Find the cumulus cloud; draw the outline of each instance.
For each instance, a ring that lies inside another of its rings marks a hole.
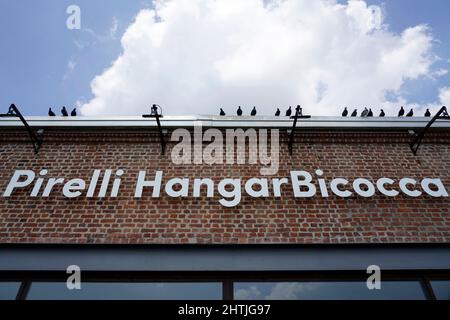
[[[236,300],[259,300],[262,298],[262,294],[259,289],[255,286],[251,286],[246,289],[237,289],[234,295]]]
[[[442,105],[449,106],[450,108],[450,87],[443,87],[445,88],[440,88],[439,92],[439,96],[440,104],[438,105]]]
[[[312,294],[320,288],[320,283],[284,282],[277,283],[261,283],[257,285],[251,285],[238,288],[235,293],[235,298],[238,300],[294,300],[307,297]]]
[[[161,104],[165,114],[217,114],[219,106],[232,115],[239,104],[248,113],[253,105],[257,106],[260,114],[273,114],[275,107],[301,104],[307,112],[316,115],[335,115],[345,106],[383,106],[387,112],[394,113],[399,104],[409,104],[401,95],[401,88],[405,82],[435,73],[432,66],[436,59],[432,52],[433,37],[426,25],[411,26],[398,35],[383,23],[383,12],[379,6],[369,6],[363,1],[350,1],[343,5],[334,0],[276,0],[272,1],[254,0],[241,1],[235,0],[176,0],[154,2],[154,8],[140,11],[121,39],[123,51],[110,67],[91,82],[93,98],[81,106],[83,115],[137,115],[147,111],[152,103]]]

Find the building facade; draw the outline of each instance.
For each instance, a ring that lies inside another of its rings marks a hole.
[[[16,119],[0,119],[0,279],[0,296],[7,299],[85,298],[216,299],[415,299],[450,298],[450,121],[438,120],[426,133],[416,155],[410,148],[411,141],[429,122],[430,118],[350,118],[316,117],[299,120],[293,131],[293,119],[268,117],[167,117],[161,118],[161,131],[154,119],[132,117],[110,118],[63,118],[29,117],[27,121],[43,141],[36,154],[22,123]],[[68,266],[81,270],[82,290],[67,290]],[[381,271],[382,289],[369,289],[366,280],[377,267]],[[232,132],[244,133],[246,145],[239,150],[239,139],[234,140]],[[232,137],[234,149],[227,149],[228,134]]]

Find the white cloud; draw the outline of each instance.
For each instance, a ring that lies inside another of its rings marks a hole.
[[[444,105],[448,107],[450,107],[450,87],[444,87],[439,89],[439,95],[440,105]]]
[[[113,39],[115,39],[118,28],[118,21],[117,17],[114,16],[112,22],[112,24],[110,28],[110,37]]]
[[[284,282],[279,282],[277,283],[261,283],[258,285],[251,285],[236,290],[235,297],[238,300],[294,300],[306,297],[313,292],[320,289],[320,283]]]
[[[73,57],[71,57],[68,62],[67,64],[66,71],[63,76],[62,79],[64,81],[66,81],[73,72],[75,69],[77,64]]]
[[[269,300],[293,300],[297,299],[310,291],[317,290],[321,285],[317,283],[285,282],[287,283],[277,283],[272,289],[269,295],[264,299]]]
[[[155,3],[155,10],[143,9],[121,38],[123,52],[110,67],[91,82],[93,98],[81,107],[83,115],[118,114],[140,115],[153,103],[162,104],[165,114],[217,114],[219,106],[233,115],[238,104],[248,113],[253,105],[257,106],[260,114],[273,114],[276,107],[301,104],[306,112],[316,115],[329,115],[338,113],[345,106],[383,106],[386,112],[394,113],[400,103],[409,103],[400,95],[403,82],[432,74],[432,66],[436,58],[432,52],[433,39],[427,27],[423,25],[410,27],[399,34],[392,33],[383,22],[383,12],[379,6],[369,6],[363,1],[349,1],[345,6],[333,0],[279,0],[268,3],[258,0],[239,1],[235,0],[179,0]],[[387,92],[399,97],[392,101],[387,98]]]
[[[234,295],[236,300],[260,300],[261,298],[261,293],[256,286],[251,286],[247,289],[237,289]]]
[[[431,77],[435,79],[443,76],[448,74],[448,70],[443,68],[436,70],[431,74]]]
[[[76,62],[71,59],[68,61],[67,68],[71,71],[73,71],[74,70],[76,66]]]

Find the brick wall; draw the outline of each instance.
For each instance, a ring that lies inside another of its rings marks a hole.
[[[61,191],[53,192],[48,199],[29,197],[31,188],[16,191],[11,198],[0,197],[0,243],[356,243],[379,242],[450,242],[450,198],[436,198],[426,195],[416,198],[400,195],[394,198],[387,197],[377,192],[373,198],[363,198],[356,195],[344,199],[333,195],[325,199],[319,196],[304,199],[294,198],[291,189],[287,188],[282,198],[252,198],[244,193],[240,206],[229,208],[220,206],[217,191],[215,198],[170,198],[164,195],[156,200],[147,193],[140,199],[133,198],[138,171],[145,169],[152,178],[155,170],[163,170],[167,179],[178,176],[192,178],[211,177],[216,181],[226,178],[242,178],[261,177],[258,165],[173,165],[170,160],[170,143],[165,156],[160,155],[160,147],[157,135],[143,132],[46,132],[42,148],[36,156],[24,133],[2,131],[0,135],[0,191],[2,195],[15,169],[39,170],[47,168],[51,177],[80,178],[89,180],[94,169],[125,169],[118,198],[64,198]],[[288,177],[291,170],[305,170],[312,173],[318,168],[323,170],[328,181],[335,177],[357,178],[362,177],[374,179],[384,176],[395,179],[432,177],[441,178],[448,190],[450,183],[450,132],[437,131],[427,136],[416,157],[407,146],[411,138],[407,133],[306,132],[297,134],[293,154],[289,156],[285,134],[281,134],[281,167],[276,177]]]

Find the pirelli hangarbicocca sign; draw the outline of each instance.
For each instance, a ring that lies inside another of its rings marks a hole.
[[[84,196],[91,198],[95,196],[100,198],[109,197],[118,197],[120,189],[121,179],[125,171],[121,169],[117,170],[111,188],[109,188],[112,170],[108,169],[104,171],[99,191],[95,193],[97,189],[102,170],[95,170],[89,182],[79,178],[67,180],[63,178],[45,178],[49,170],[44,169],[39,172],[39,176],[35,180],[36,174],[30,170],[16,170],[4,192],[3,197],[10,197],[15,189],[26,188],[32,185],[30,197],[50,197],[55,185],[62,184],[62,195],[67,198],[75,198],[83,196],[83,192],[87,190]],[[251,178],[244,183],[244,189],[247,195],[254,198],[282,197],[282,185],[288,185],[296,198],[308,198],[316,196],[318,188],[320,192],[320,197],[330,197],[326,180],[322,177],[324,173],[319,168],[316,172],[319,188],[313,182],[313,177],[308,171],[290,171],[290,178],[278,178],[270,179],[264,178]],[[215,198],[215,190],[214,181],[210,178],[194,178],[191,187],[189,178],[173,178],[164,183],[165,196],[175,198],[182,198],[189,197],[200,198],[202,185],[206,187],[204,197]],[[355,193],[362,197],[373,197],[377,189],[380,194],[390,197],[397,197],[401,193],[391,187],[396,181],[390,178],[383,177],[376,180],[376,184],[365,178],[354,178],[352,185]],[[217,190],[221,197],[219,203],[227,207],[238,206],[242,198],[241,179],[226,178],[219,181]],[[150,186],[153,190],[150,197],[158,199],[161,195],[161,187],[164,175],[163,171],[157,171],[152,179],[146,180],[147,172],[141,170],[138,174],[134,196],[136,198],[142,198],[144,189]],[[425,194],[434,197],[449,197],[445,187],[440,179],[425,178],[421,180],[420,185]],[[343,189],[350,183],[347,178],[335,178],[328,183],[333,195],[344,198],[352,197],[353,191]],[[402,193],[411,197],[420,197],[423,193],[416,188],[417,181],[412,178],[401,178],[398,183]],[[232,190],[227,190],[227,186],[231,186]],[[273,190],[272,194],[269,189]]]
[[[294,134],[291,153],[289,148],[292,120],[288,118],[262,117],[165,117],[160,120],[164,132],[159,132],[155,120],[132,117],[108,118],[66,118],[28,117],[29,126],[40,130],[42,145],[36,155],[20,122],[14,119],[0,119],[0,153],[2,168],[0,175],[0,239],[4,242],[44,242],[143,243],[298,243],[371,242],[377,239],[381,241],[400,242],[432,241],[445,242],[450,240],[450,121],[437,121],[426,135],[417,154],[412,153],[409,144],[414,135],[428,123],[428,118],[373,118],[369,119],[322,117],[300,119]],[[161,152],[161,138],[167,146],[166,152]]]

